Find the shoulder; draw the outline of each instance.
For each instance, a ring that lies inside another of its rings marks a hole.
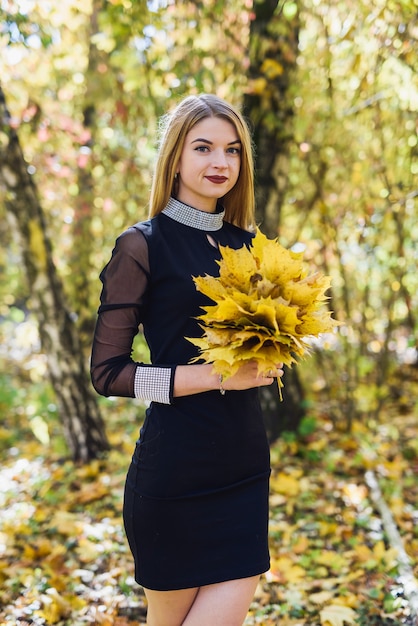
[[[149,267],[149,251],[150,243],[153,238],[153,233],[155,229],[155,223],[154,219],[139,222],[129,227],[119,234],[116,240],[112,255],[113,258],[125,259],[129,259],[147,271]]]
[[[157,223],[158,221],[156,217],[148,220],[138,222],[124,230],[117,238],[116,243],[118,247],[122,247],[127,250],[132,247],[136,249],[138,246],[142,247],[147,246],[148,242],[155,234],[158,228]]]
[[[133,239],[133,240],[149,236],[152,231],[152,224],[153,220],[149,219],[150,220],[141,221],[134,224],[129,227],[125,230],[119,235],[118,239]]]

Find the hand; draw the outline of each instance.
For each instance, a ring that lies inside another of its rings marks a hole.
[[[273,366],[275,367],[268,370],[262,375],[265,377],[269,379],[280,378],[283,376],[284,372],[283,367],[283,363],[278,363]]]
[[[235,374],[224,381],[222,386],[226,390],[240,390],[271,385],[276,378],[280,378],[284,375],[283,367],[283,363],[278,363],[264,373],[260,374],[258,371],[258,366],[256,361],[250,361],[243,364]]]

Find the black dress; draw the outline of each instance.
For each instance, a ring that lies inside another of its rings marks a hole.
[[[257,388],[243,391],[228,391],[223,396],[218,390],[172,399],[171,404],[152,402],[148,409],[127,476],[123,511],[126,534],[135,560],[135,579],[144,587],[156,590],[170,590],[194,587],[261,574],[269,568],[268,536],[268,487],[270,470],[269,449],[262,418]],[[178,216],[163,213],[129,229],[118,239],[111,261],[103,272],[102,311],[113,309],[113,315],[127,315],[130,302],[109,302],[112,287],[126,281],[128,272],[137,272],[129,278],[138,321],[142,323],[153,365],[170,366],[188,363],[198,349],[184,338],[200,336],[202,332],[196,318],[210,301],[196,289],[191,276],[218,274],[220,254],[213,241],[236,249],[250,243],[252,234],[221,220],[219,229],[208,232],[193,219],[183,219],[181,209]],[[201,212],[172,200],[171,205],[185,210],[189,217]],[[219,220],[219,216],[209,214],[209,219]]]

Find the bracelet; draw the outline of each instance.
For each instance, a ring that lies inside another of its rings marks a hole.
[[[221,373],[219,376],[219,390],[221,395],[225,395],[225,389],[223,387],[223,377]]]

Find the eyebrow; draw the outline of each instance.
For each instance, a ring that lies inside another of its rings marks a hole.
[[[197,138],[191,142],[192,144],[196,142],[202,142],[211,145],[213,144],[213,142],[204,138]],[[227,145],[231,145],[239,143],[240,144],[241,144],[241,140],[240,142],[239,138],[228,143]]]

